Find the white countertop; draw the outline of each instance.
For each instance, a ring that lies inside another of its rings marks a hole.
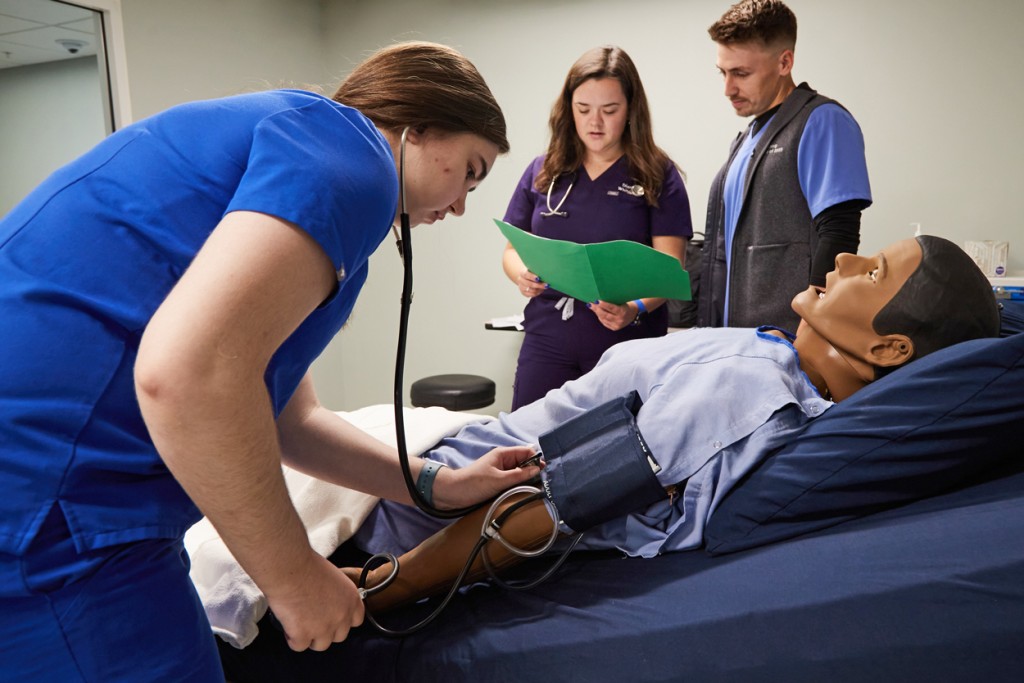
[[[1017,273],[1015,272],[1002,277],[991,276],[987,277],[994,287],[1024,287],[1024,273]]]

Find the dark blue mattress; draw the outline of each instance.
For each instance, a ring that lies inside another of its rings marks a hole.
[[[787,541],[715,558],[697,550],[641,560],[586,553],[575,554],[552,580],[529,592],[507,592],[483,583],[463,591],[435,623],[405,639],[382,638],[366,625],[325,653],[291,653],[273,628],[261,627],[261,637],[244,652],[222,647],[230,680],[244,681],[444,681],[830,681],[1024,681],[1024,464],[1017,463],[983,482]],[[392,622],[413,617],[418,607],[390,616]]]

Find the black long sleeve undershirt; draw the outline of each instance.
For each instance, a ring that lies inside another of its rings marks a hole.
[[[818,235],[818,244],[812,261],[810,285],[824,287],[826,274],[833,270],[836,256],[842,252],[856,253],[859,245],[860,222],[862,210],[871,204],[868,200],[856,199],[834,205],[824,210],[814,218],[813,223]]]

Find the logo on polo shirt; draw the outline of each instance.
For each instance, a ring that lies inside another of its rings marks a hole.
[[[635,197],[640,197],[644,196],[645,192],[644,188],[640,184],[630,185],[626,183],[622,183],[617,189],[621,192],[624,192]]]

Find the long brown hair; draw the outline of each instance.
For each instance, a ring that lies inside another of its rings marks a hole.
[[[631,175],[644,189],[648,204],[655,207],[663,185],[665,172],[669,162],[669,156],[654,143],[649,108],[641,80],[633,62],[626,52],[615,46],[602,46],[587,51],[573,64],[567,76],[561,93],[552,108],[549,121],[551,136],[543,166],[535,181],[537,191],[545,191],[550,183],[561,175],[576,171],[583,162],[585,148],[576,130],[572,109],[572,97],[575,90],[584,82],[591,79],[614,78],[619,81],[627,102],[628,119],[622,138],[622,144]]]
[[[510,150],[504,116],[492,93],[473,64],[457,51],[447,46],[427,42],[415,41],[395,44],[378,51],[357,66],[340,85],[332,99],[357,109],[382,130],[400,131],[407,126],[417,130],[434,129],[451,133],[472,133],[494,143],[502,154]]]

